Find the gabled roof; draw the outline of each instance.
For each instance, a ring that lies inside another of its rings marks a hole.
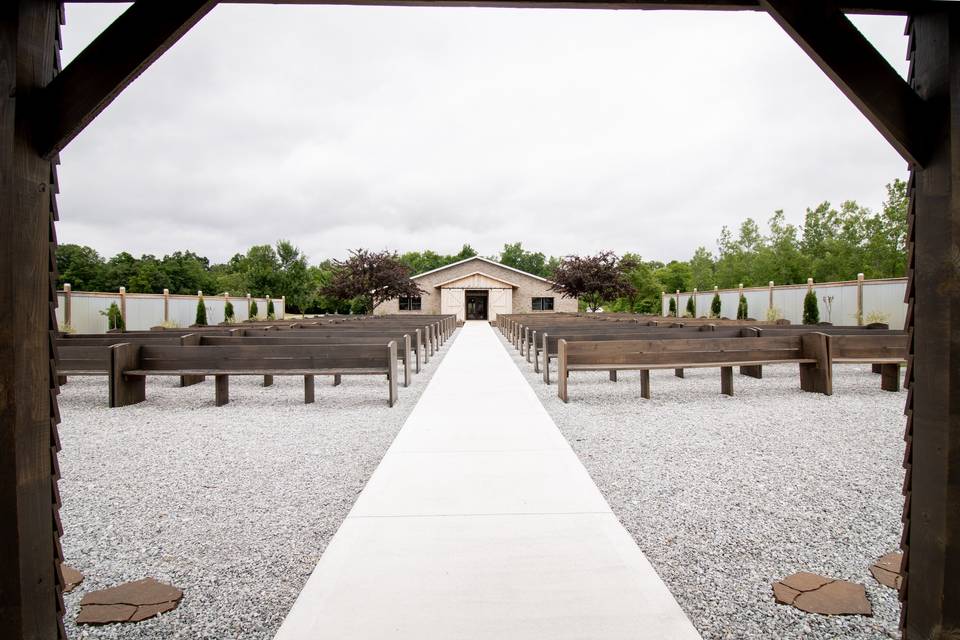
[[[479,275],[499,283],[505,284],[515,288],[519,288],[518,284],[500,278],[481,271],[474,271],[474,272],[456,277],[450,280],[435,284],[434,287],[441,287],[467,279]]]
[[[459,261],[428,271],[412,276],[412,280],[416,280],[424,276],[457,266],[472,261],[479,261],[505,269],[512,271],[516,273],[548,283],[553,284],[552,281],[537,275],[526,272],[480,256],[474,256],[469,258]]]

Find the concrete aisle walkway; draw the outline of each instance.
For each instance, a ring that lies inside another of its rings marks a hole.
[[[276,640],[487,639],[683,639],[700,637],[615,515],[487,323],[466,323],[405,424],[322,557],[277,635]]]

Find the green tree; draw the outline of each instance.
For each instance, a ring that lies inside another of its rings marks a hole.
[[[207,326],[207,319],[206,308],[203,297],[201,295],[198,299],[196,310],[195,325],[200,326]]]
[[[708,250],[702,246],[697,248],[693,256],[689,261],[690,273],[690,284],[700,290],[706,290],[713,286],[716,282],[716,267],[714,259]]]
[[[258,318],[259,312],[258,306],[256,300],[251,299],[249,313],[249,320],[254,320]]]
[[[105,263],[98,253],[91,247],[72,244],[62,244],[57,247],[56,258],[57,269],[59,274],[58,284],[61,288],[64,283],[70,283],[74,291],[100,291],[105,289],[104,279]]]
[[[722,304],[721,299],[719,293],[715,293],[715,294],[711,302],[711,316],[715,318],[720,318],[722,310]]]
[[[804,298],[803,313],[803,324],[808,325],[817,325],[820,321],[818,302],[815,290],[811,289],[810,288]]]
[[[267,306],[267,320],[271,320],[275,319],[275,310],[273,301],[272,297],[268,297]]]
[[[521,241],[511,244],[505,244],[503,249],[497,259],[497,261],[503,264],[525,272],[547,278],[551,277],[551,273],[547,265],[547,258],[542,252],[533,252],[523,249]]]
[[[744,295],[740,295],[738,304],[737,315],[737,320],[745,320],[749,319],[749,315],[747,299]]]
[[[669,299],[669,308],[668,315],[671,317],[677,317],[677,309],[676,300],[672,295]]]
[[[696,318],[696,307],[694,299],[694,296],[691,295],[687,300],[685,317]]]
[[[226,299],[224,309],[224,316],[225,322],[229,323],[233,323],[235,319],[235,311],[231,301],[227,300]]]
[[[99,311],[100,315],[107,317],[108,325],[108,330],[116,330],[123,331],[125,328],[125,324],[123,316],[119,307],[116,302],[111,302],[110,307],[105,311]]]

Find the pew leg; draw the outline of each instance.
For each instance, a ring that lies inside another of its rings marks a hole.
[[[883,364],[881,374],[881,389],[885,391],[897,392],[900,388],[900,368],[899,364]]]
[[[66,375],[61,375],[57,377],[57,382],[58,386],[62,386],[66,384],[67,384],[68,380]]]
[[[194,385],[199,384],[205,381],[205,376],[193,375],[188,375],[184,376],[180,376],[180,386],[183,387],[193,386]]]
[[[534,370],[535,373],[540,373],[540,353],[538,348],[534,348],[533,360]]]
[[[273,385],[274,380],[274,376],[270,375],[264,375],[263,378],[263,387],[268,387]]]
[[[814,363],[800,363],[800,377],[801,389],[806,392],[821,393],[827,395],[832,395],[832,385],[830,381],[830,373],[828,369],[820,368]]]
[[[618,378],[617,370],[610,370],[609,373],[609,380],[613,382],[617,382]]]
[[[732,396],[734,395],[733,386],[733,367],[721,367],[721,392],[723,395]]]
[[[677,368],[679,369],[675,369],[675,376],[678,378],[684,378],[684,369],[682,368]]]
[[[215,375],[215,406],[221,406],[226,405],[229,401],[229,375]]]
[[[315,379],[313,375],[304,375],[304,404],[312,404],[315,400]]]
[[[335,374],[333,378],[333,386],[339,386],[341,383],[341,374]]]
[[[741,366],[739,369],[739,373],[742,375],[758,379],[762,379],[762,365],[750,365],[746,366]]]
[[[544,359],[543,374],[543,379],[545,384],[550,384],[550,359],[545,355]]]
[[[403,384],[404,388],[409,387],[411,375],[410,365],[409,358],[409,352],[407,352],[407,356],[404,360],[404,379]]]
[[[110,408],[121,407],[139,403],[145,401],[145,376],[130,376],[121,374],[111,379]]]
[[[877,374],[881,374],[882,376],[882,371],[883,365],[881,364],[876,364],[876,363],[871,365],[872,369],[872,373]]]
[[[650,378],[650,370],[640,370],[641,397],[645,399],[651,399]]]

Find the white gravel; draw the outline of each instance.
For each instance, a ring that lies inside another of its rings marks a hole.
[[[720,395],[719,369],[687,369],[685,379],[675,378],[672,371],[651,372],[652,400],[639,398],[639,372],[620,373],[620,382],[610,382],[606,373],[572,372],[567,406],[556,397],[556,384],[548,386],[507,342],[503,343],[618,515],[704,638],[898,638],[899,608],[896,592],[875,583],[867,568],[879,556],[898,547],[901,530],[905,394],[880,391],[880,378],[863,365],[836,366],[833,397],[801,392],[795,365],[765,366],[762,381],[734,374],[735,398]],[[812,571],[865,584],[875,616],[825,617],[773,603],[771,582],[797,571]]]
[[[277,376],[273,387],[261,387],[262,377],[232,377],[230,404],[215,408],[213,382],[180,389],[173,378],[148,378],[146,403],[109,410],[105,378],[71,378],[60,397],[62,451],[60,455],[64,555],[67,563],[80,570],[87,579],[66,597],[66,627],[70,638],[245,638],[272,638],[318,560],[453,342],[448,342],[407,388],[399,387],[399,405],[388,408],[386,380],[377,376],[344,376],[342,386],[333,388],[329,377],[317,378],[316,404],[303,405],[303,378]],[[150,576],[184,589],[185,597],[176,611],[138,624],[77,627],[74,622],[83,593]]]

